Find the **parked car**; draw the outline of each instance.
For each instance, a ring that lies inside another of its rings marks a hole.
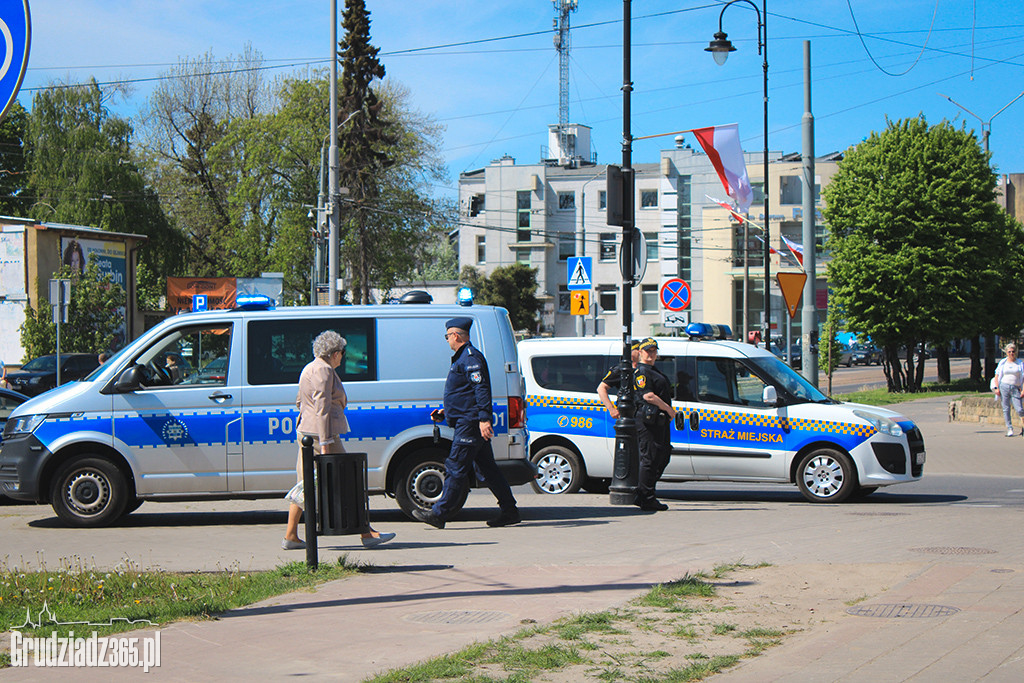
[[[850,363],[854,364],[873,365],[881,365],[882,361],[882,351],[877,347],[873,345],[855,345],[851,347]]]
[[[24,364],[20,370],[8,373],[7,379],[12,389],[29,397],[36,396],[57,386],[57,355],[47,355],[35,358]],[[99,366],[98,354],[74,353],[62,354],[60,356],[61,383],[82,379]]]
[[[802,369],[802,345],[798,343],[795,343],[790,346],[789,352],[785,359],[791,368],[798,370]]]

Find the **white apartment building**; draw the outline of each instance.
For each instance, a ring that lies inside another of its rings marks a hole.
[[[549,161],[521,165],[506,155],[483,168],[460,174],[459,186],[460,213],[459,266],[472,265],[486,273],[518,261],[537,270],[538,296],[545,302],[538,333],[559,336],[594,334],[595,319],[598,334],[620,335],[622,318],[619,252],[622,236],[621,227],[606,225],[606,166],[583,163],[568,169]],[[748,322],[751,330],[760,328],[763,305],[763,247],[754,228],[749,229],[749,269],[743,268],[743,223],[734,222],[729,213],[708,198],[728,199],[715,171],[702,150],[689,148],[680,136],[674,149],[663,150],[656,163],[634,163],[636,226],[645,236],[647,263],[644,278],[632,289],[633,337],[673,333],[664,324],[659,288],[669,277],[684,279],[691,288],[690,320],[731,324],[738,338],[743,327],[743,282],[748,280]],[[774,152],[770,158],[770,245],[780,254],[771,256],[771,276],[780,268],[795,271],[800,269],[780,240],[780,233],[797,243],[802,242],[802,190],[800,154],[785,157]],[[591,311],[586,323],[569,312],[567,258],[588,255],[593,261]],[[752,222],[763,225],[763,155],[746,153],[747,170],[756,194],[749,215]],[[772,305],[773,335],[785,336],[788,313],[773,280]],[[820,206],[820,189],[836,171],[838,155],[816,159],[816,205]],[[824,293],[824,260],[821,253],[825,232],[819,215],[817,272]],[[578,124],[572,127],[577,149],[589,149],[589,128]],[[791,334],[799,335],[799,312]],[[819,293],[818,308],[825,309],[825,297]],[[553,150],[557,145],[557,135],[550,136]]]

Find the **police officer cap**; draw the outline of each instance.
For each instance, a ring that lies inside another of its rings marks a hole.
[[[631,351],[638,351],[640,347],[641,340],[635,339],[634,339],[631,345]]]
[[[639,345],[639,349],[641,351],[653,348],[657,350],[658,346],[657,342],[653,337],[649,337],[642,340]]]
[[[473,322],[472,318],[466,317],[457,317],[447,321],[445,325],[446,329],[457,328],[469,332]]]

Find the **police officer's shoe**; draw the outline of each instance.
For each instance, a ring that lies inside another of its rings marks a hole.
[[[635,504],[643,511],[665,511],[669,509],[668,505],[655,499],[641,501],[639,499]]]
[[[435,514],[434,514],[432,510],[424,510],[417,508],[412,511],[413,518],[442,530],[445,526],[445,521]]]
[[[487,521],[487,525],[491,527],[500,527],[517,524],[521,522],[521,517],[517,508],[513,508],[506,510],[502,510],[498,516],[492,519]]]

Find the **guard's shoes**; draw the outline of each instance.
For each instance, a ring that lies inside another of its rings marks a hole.
[[[306,548],[306,543],[300,540],[298,541],[294,541],[287,539],[283,539],[281,545],[282,549],[287,550],[298,550]]]
[[[491,527],[502,527],[517,524],[521,522],[521,517],[517,508],[512,508],[508,510],[502,510],[498,516],[487,521],[487,525]]]
[[[417,508],[412,511],[412,515],[417,520],[440,529],[445,528],[445,521],[438,516],[431,510],[424,510]]]
[[[656,499],[649,499],[651,500],[637,501],[635,504],[643,511],[655,512],[656,511],[665,511],[669,509],[668,505],[659,501]]]
[[[375,547],[394,539],[397,533],[391,532],[382,532],[377,536],[362,537],[362,545],[367,548]]]

